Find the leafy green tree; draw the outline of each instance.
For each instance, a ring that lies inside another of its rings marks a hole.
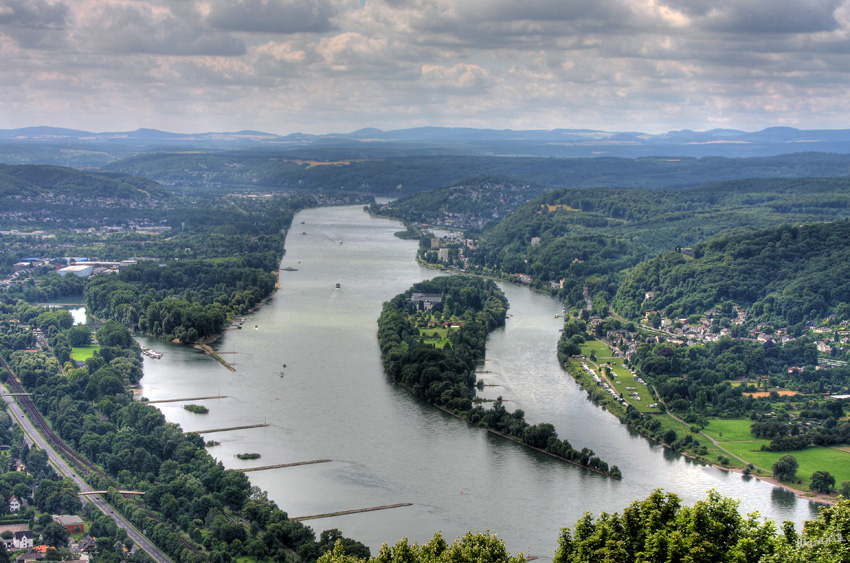
[[[780,457],[772,466],[772,470],[776,478],[783,481],[786,481],[794,479],[799,465],[795,457],[786,453]]]
[[[132,344],[132,337],[127,327],[116,321],[110,320],[105,322],[103,326],[98,330],[96,335],[98,343],[103,346],[111,346],[123,348],[129,348]]]
[[[394,546],[390,547],[384,544],[378,554],[370,561],[377,563],[525,563],[522,554],[512,557],[507,551],[502,540],[493,535],[468,532],[462,537],[449,546],[438,532],[431,541],[423,545],[410,544],[407,538],[398,541]],[[318,559],[318,563],[365,563],[367,559],[346,553],[342,540],[337,540],[332,551],[328,551]]]
[[[762,563],[836,563],[850,561],[850,544],[847,540],[850,520],[850,500],[842,499],[835,505],[821,509],[816,520],[806,522],[802,533],[798,535],[790,529],[786,529],[784,541],[776,552],[765,557]]]
[[[781,544],[772,521],[761,522],[757,515],[742,517],[738,511],[738,501],[723,497],[715,491],[710,491],[706,500],[697,502],[693,507],[682,506],[678,496],[657,490],[644,501],[635,502],[624,510],[622,515],[602,513],[595,521],[589,513],[580,519],[573,530],[567,529],[562,530],[554,563],[582,563],[592,561],[606,561],[626,563],[652,561],[683,561],[712,563],[757,562],[776,551]]]
[[[356,556],[360,558],[368,559],[371,555],[369,548],[363,544],[350,538],[345,538],[338,529],[330,529],[322,532],[317,543],[319,553],[323,554],[334,549],[338,541],[341,542],[345,554]]]
[[[44,527],[41,533],[42,541],[48,545],[55,547],[59,547],[66,546],[70,535],[68,530],[58,522],[52,521]]]
[[[824,493],[829,493],[835,484],[835,477],[826,471],[815,471],[811,477],[810,486],[813,490]]]
[[[91,333],[87,326],[80,325],[76,325],[67,330],[66,334],[67,334],[71,347],[81,347],[89,345],[91,340]]]

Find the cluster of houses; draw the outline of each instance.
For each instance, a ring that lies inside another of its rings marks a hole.
[[[0,524],[0,540],[3,544],[7,552],[15,552],[14,563],[31,563],[44,560],[49,546],[38,543],[29,524]],[[87,535],[76,544],[70,539],[68,547],[75,558],[74,562],[88,562],[90,553],[96,546],[95,539]],[[70,534],[84,534],[84,521],[77,515],[53,515],[52,519],[67,529]],[[21,503],[13,496],[10,500],[10,510],[15,511],[21,509]]]
[[[53,193],[48,191],[35,195],[13,195],[8,197],[24,203],[39,203],[41,207],[23,211],[9,211],[0,213],[0,217],[21,222],[38,221],[61,222],[66,219],[61,216],[53,216],[47,208],[46,203],[57,205],[71,206],[84,209],[91,209],[119,207],[125,208],[168,209],[169,205],[168,200],[159,200],[152,198],[148,198],[143,201],[138,201],[122,198],[98,197],[86,192],[82,195],[63,193]]]
[[[651,325],[650,319],[656,315],[661,319],[660,330],[668,334],[667,342],[674,344],[698,344],[706,342],[715,342],[724,337],[732,337],[733,331],[729,328],[723,328],[715,333],[712,328],[715,318],[722,314],[716,307],[705,312],[698,322],[689,324],[687,318],[669,319],[662,311],[646,311],[642,324]],[[760,323],[754,328],[746,332],[751,339],[764,343],[773,343],[782,344],[796,339],[784,329],[774,329],[767,323]],[[737,316],[729,321],[734,325],[742,325],[746,320],[746,310],[736,305],[734,309]],[[646,296],[652,296],[654,292],[648,292]]]
[[[642,323],[649,326],[651,317],[658,315],[662,322],[658,331],[666,334],[653,337],[656,342],[664,342],[675,345],[688,346],[717,341],[725,337],[731,337],[736,333],[742,338],[768,345],[773,344],[784,344],[796,339],[786,328],[774,328],[767,323],[760,323],[753,328],[744,332],[723,328],[716,332],[712,331],[713,318],[721,313],[718,309],[708,310],[700,319],[698,323],[688,323],[688,318],[668,319],[662,312],[652,311],[646,313]],[[822,356],[829,356],[839,351],[850,348],[850,320],[839,321],[833,314],[822,327],[813,321],[804,322],[804,329],[808,335],[815,337],[815,344],[818,351]],[[606,339],[616,355],[630,358],[637,352],[637,344],[626,330],[611,330],[606,333]],[[746,313],[740,306],[735,306],[738,317],[731,320],[732,324],[741,325],[746,319]],[[591,330],[606,321],[600,317],[594,315],[588,323]],[[830,360],[822,358],[821,365],[829,364]],[[803,370],[793,366],[790,370]],[[646,294],[651,297],[652,292]]]
[[[460,232],[451,232],[443,236],[433,236],[427,241],[426,248],[422,250],[425,254],[430,253],[436,253],[436,258],[439,263],[449,264],[452,260],[451,249],[457,249],[457,255],[454,264],[464,269],[467,261],[464,250],[469,249],[473,250],[477,249],[476,242],[472,239],[466,239],[462,237]]]

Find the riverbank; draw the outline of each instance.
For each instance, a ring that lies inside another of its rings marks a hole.
[[[660,412],[643,408],[644,401],[638,400],[639,404],[635,404],[627,397],[629,404],[644,416],[638,417],[631,413],[590,378],[590,374],[572,360],[562,364],[563,369],[568,372],[584,391],[605,410],[617,417],[619,421],[645,438],[661,445],[693,461],[725,471],[743,474],[747,467],[750,471],[748,475],[794,493],[798,498],[824,504],[833,504],[837,500],[835,494],[829,495],[795,487],[792,483],[781,482],[773,477],[768,463],[761,462],[762,467],[745,458],[739,447],[736,453],[720,444],[723,431],[715,430],[711,434],[684,421],[665,408]],[[611,346],[602,340],[593,339],[582,345],[582,352],[588,356],[594,351],[597,355],[606,354],[605,360],[618,359],[610,354]],[[599,378],[613,388],[615,379],[621,379],[620,375],[608,377],[602,367],[617,369],[619,365],[599,364],[588,359],[580,360],[594,367]],[[647,392],[660,408],[665,406],[654,391],[647,387],[641,393],[642,397]],[[665,441],[670,430],[674,432],[671,442],[676,442],[676,446]],[[591,342],[596,342],[591,349],[584,349]],[[619,397],[624,397],[627,392],[623,391]],[[698,443],[697,438],[705,439]]]
[[[441,406],[425,401],[429,405],[438,409],[448,415],[461,420],[470,425],[509,440],[530,449],[583,469],[617,480],[622,480],[622,476],[616,476],[598,469],[581,464],[543,449],[532,446],[513,436],[505,434],[491,428],[485,426],[481,426],[454,412]],[[415,396],[414,390],[400,382],[394,382],[397,384]]]
[[[750,475],[755,479],[766,482],[795,494],[797,498],[814,502],[825,505],[834,505],[839,501],[835,495],[829,495],[796,489],[770,476],[764,476]],[[726,469],[729,471],[743,474],[741,470],[736,469]]]
[[[236,372],[235,368],[214,351],[210,345],[220,339],[227,331],[226,327],[222,332],[210,337],[196,341],[193,345],[194,348],[203,352],[213,358],[231,371]],[[276,277],[275,288],[272,292],[247,310],[246,315],[258,310],[272,298],[280,288],[280,269],[274,272]],[[234,326],[231,323],[228,327]]]

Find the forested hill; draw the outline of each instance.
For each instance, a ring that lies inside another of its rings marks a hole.
[[[147,177],[167,185],[233,188],[240,185],[271,190],[344,190],[397,197],[446,186],[477,175],[498,175],[558,188],[581,188],[601,186],[652,189],[693,187],[716,181],[763,177],[831,177],[850,176],[850,154],[800,153],[768,157],[728,158],[647,157],[638,159],[605,157],[583,158],[552,158],[461,156],[394,156],[362,146],[345,151],[309,149],[300,154],[290,152],[250,151],[146,154],[109,164],[109,170]]]
[[[84,198],[107,198],[139,201],[153,198],[164,199],[172,194],[155,181],[145,178],[131,176],[121,173],[98,173],[86,172],[64,167],[43,165],[0,165],[0,197],[35,197],[45,195],[57,197]]]
[[[592,298],[599,292],[602,306],[613,296],[621,280],[618,273],[662,252],[695,245],[717,235],[738,229],[757,230],[789,223],[815,223],[850,216],[850,179],[769,179],[732,181],[686,190],[674,190],[570,189],[553,191],[521,207],[508,217],[483,233],[478,251],[467,251],[471,268],[496,268],[505,273],[524,273],[533,277],[535,283],[565,279],[566,297],[572,303],[581,303],[583,287],[589,284]]]
[[[633,318],[647,311],[666,311],[670,317],[681,317],[703,312],[717,305],[730,301],[750,309],[750,321],[762,321],[787,326],[836,313],[842,318],[850,318],[850,222],[844,220],[831,223],[803,225],[788,225],[756,232],[719,237],[693,247],[693,258],[673,250],[633,268],[621,288],[614,303],[616,309],[625,316]],[[647,292],[654,292],[655,296],[645,299]]]
[[[369,210],[376,214],[398,218],[404,221],[433,225],[444,225],[467,229],[481,227],[489,221],[493,220],[497,221],[527,202],[552,189],[546,186],[499,176],[488,176],[484,175],[467,179],[446,187],[419,193],[398,199],[383,205],[374,203]]]

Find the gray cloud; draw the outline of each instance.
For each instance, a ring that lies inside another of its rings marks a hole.
[[[82,45],[103,52],[130,54],[135,53],[186,56],[239,56],[246,52],[245,42],[234,35],[217,31],[211,32],[201,25],[199,13],[177,2],[174,9],[167,5],[158,5],[151,3],[128,2],[123,4],[97,6],[81,24],[77,37]]]
[[[331,20],[337,11],[331,2],[326,0],[217,0],[210,5],[210,12],[206,18],[206,24],[215,29],[233,31],[275,33],[291,33],[306,32],[319,33],[336,29]]]
[[[828,32],[835,31],[839,26],[835,13],[840,4],[840,0],[733,0],[717,4],[711,11],[702,15],[698,23],[707,29],[735,33],[765,33],[786,34]]]
[[[69,9],[62,3],[50,3],[45,0],[0,0],[0,34],[4,34],[12,38],[21,46],[25,48],[50,48],[58,46],[64,41],[66,21]]]
[[[818,127],[848,127],[846,111],[850,101],[850,0],[524,0],[303,0],[22,0],[0,0],[0,84],[13,85],[14,92],[0,98],[0,126],[50,124],[106,130],[144,126],[186,131],[254,128],[278,132],[348,130],[369,126],[388,128],[431,124],[519,128],[558,127],[658,130],[723,127],[750,128],[778,124]]]
[[[0,25],[7,25],[24,28],[43,29],[60,28],[64,27],[68,9],[63,3],[52,4],[44,0],[1,0],[0,5]]]

